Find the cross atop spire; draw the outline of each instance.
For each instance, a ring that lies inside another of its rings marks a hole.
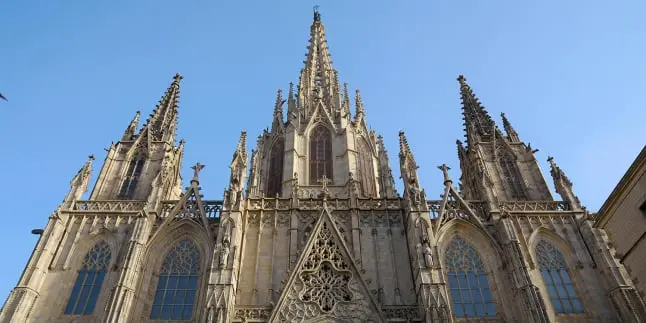
[[[198,162],[193,166],[190,168],[194,170],[194,175],[191,181],[192,182],[199,183],[199,174],[201,170],[206,166]]]
[[[448,170],[452,169],[445,164],[440,165],[442,166],[438,166],[438,170],[439,168],[443,173],[444,178],[444,182],[445,184],[448,182],[452,182],[449,176]]]
[[[471,145],[473,140],[479,140],[492,135],[495,128],[495,124],[484,107],[481,104],[471,88],[466,82],[466,78],[462,75],[459,75],[457,79],[460,85],[460,92],[462,104],[463,116],[467,140],[467,146]]]

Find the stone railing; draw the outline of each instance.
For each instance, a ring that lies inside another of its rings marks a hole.
[[[222,208],[223,202],[222,200],[202,200],[202,202],[207,218],[212,219],[219,219],[221,215]],[[159,217],[163,218],[167,217],[173,208],[180,201],[176,200],[167,200],[162,202],[161,210],[159,213]]]
[[[470,209],[480,218],[485,220],[489,218],[489,214],[486,202],[482,201],[466,201]],[[466,210],[464,210],[458,201],[453,200],[449,200],[447,203],[447,211],[455,214],[459,217],[466,217]],[[426,201],[430,214],[430,218],[433,219],[438,218],[440,214],[439,213],[442,200],[428,200]]]
[[[233,322],[265,322],[271,317],[272,307],[263,307],[241,306],[236,306],[234,313]]]
[[[146,204],[146,201],[129,200],[107,200],[102,201],[88,200],[76,200],[73,204],[69,211],[96,212],[106,213],[110,212],[121,213],[137,213],[141,211]]]
[[[383,306],[382,310],[387,320],[399,321],[404,322],[421,322],[419,315],[419,306]]]
[[[506,202],[500,202],[500,207],[501,211],[514,212],[538,212],[536,213],[548,212],[571,211],[571,208],[568,202],[562,201],[510,201]]]

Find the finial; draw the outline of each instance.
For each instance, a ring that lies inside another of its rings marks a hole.
[[[89,161],[91,161],[95,160],[95,158],[93,154],[90,154],[88,157]]]
[[[174,77],[174,80],[178,81],[182,79],[183,79],[183,77],[180,73],[176,73]]]
[[[441,166],[438,166],[438,169],[442,170],[444,178],[444,183],[446,184],[452,182],[449,176],[448,170],[449,172],[450,168],[447,165],[443,163]]]
[[[190,168],[194,170],[194,175],[191,181],[192,182],[200,183],[199,182],[199,172],[206,166],[204,165],[203,165],[198,162],[193,166]]]
[[[314,16],[314,21],[320,21],[321,17],[319,10],[319,5],[315,5],[313,8]]]

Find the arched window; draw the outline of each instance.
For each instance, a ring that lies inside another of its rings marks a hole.
[[[555,309],[556,313],[582,313],[583,311],[581,303],[577,296],[568,270],[562,253],[551,244],[541,240],[536,247],[536,254],[540,270],[545,283],[551,301]]]
[[[452,302],[453,311],[456,318],[467,317],[488,317],[495,316],[496,312],[489,286],[484,266],[479,255],[475,249],[463,239],[458,237],[453,240],[448,247],[445,254],[445,259]]]
[[[103,241],[100,241],[86,254],[74,285],[64,313],[72,315],[88,315],[93,313],[101,288],[111,257],[111,253],[109,245]]]
[[[333,165],[331,133],[324,125],[317,125],[310,135],[310,185],[317,185],[319,180],[325,176],[327,178],[331,180],[332,178],[332,169]]]
[[[123,181],[118,195],[119,199],[132,199],[139,179],[143,169],[145,163],[145,159],[141,155],[137,155],[130,161]]]
[[[154,299],[150,318],[154,320],[191,320],[195,301],[200,260],[199,250],[193,241],[187,239],[180,242],[168,253],[164,259]]]
[[[373,155],[368,145],[365,140],[361,139],[358,143],[357,152],[358,150],[357,167],[357,178],[361,183],[362,191],[365,196],[372,197],[376,197],[375,177],[373,167]]]
[[[268,178],[266,195],[269,197],[274,197],[281,192],[282,186],[283,165],[284,147],[284,138],[279,138],[273,145],[270,152]]]
[[[521,200],[526,199],[522,178],[516,167],[515,163],[512,157],[508,155],[504,155],[499,159],[499,163],[501,168],[504,181],[507,187],[510,191],[512,198]]]

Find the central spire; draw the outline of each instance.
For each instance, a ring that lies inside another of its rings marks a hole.
[[[323,101],[330,112],[334,109],[339,109],[341,104],[340,84],[337,77],[338,73],[334,70],[328,49],[324,26],[321,19],[321,15],[317,5],[314,9],[313,22],[310,29],[310,38],[304,67],[301,71],[298,93],[299,104],[305,111],[305,115],[313,114],[314,102]]]

